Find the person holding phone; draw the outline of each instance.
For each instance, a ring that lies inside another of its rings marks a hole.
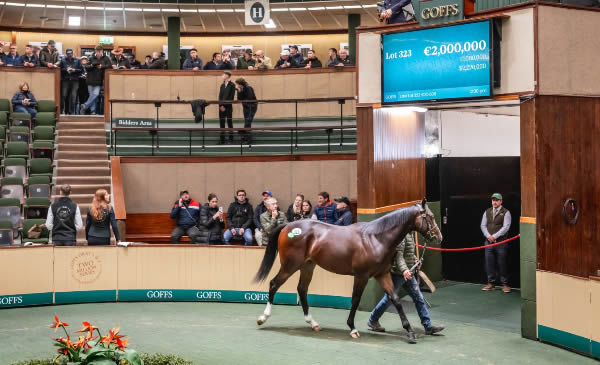
[[[218,198],[216,194],[210,193],[207,200],[208,202],[201,207],[200,214],[200,219],[198,227],[200,232],[195,243],[200,244],[220,245],[223,244],[223,230],[225,229],[223,207],[218,207]]]
[[[12,99],[13,109],[14,112],[20,112],[29,113],[32,119],[35,118],[37,111],[35,108],[37,102],[34,96],[30,90],[28,83],[26,82],[19,85],[19,91],[14,95]]]
[[[199,216],[200,206],[199,202],[192,200],[189,193],[186,189],[180,192],[180,199],[174,203],[174,205],[170,214],[171,219],[176,220],[176,226],[172,232],[171,237],[171,243],[179,243],[183,235],[187,235],[192,243],[196,243],[197,238],[200,233],[197,226]]]

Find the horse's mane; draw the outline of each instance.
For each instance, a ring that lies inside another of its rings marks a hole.
[[[379,234],[390,230],[399,225],[405,225],[410,219],[414,218],[415,206],[398,209],[386,215],[367,223],[364,223],[361,227],[362,232],[369,234]]]

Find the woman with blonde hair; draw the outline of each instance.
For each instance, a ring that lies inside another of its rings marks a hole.
[[[88,241],[88,245],[110,245],[110,236],[111,238],[110,226],[111,226],[117,243],[120,242],[120,238],[115,216],[114,211],[110,204],[110,195],[105,189],[98,189],[95,194],[89,211],[88,211],[86,223],[86,240]]]
[[[13,105],[13,112],[20,112],[29,113],[33,119],[35,118],[37,111],[35,108],[37,102],[34,96],[31,92],[29,86],[27,82],[24,82],[19,85],[19,90],[13,97],[11,101]]]

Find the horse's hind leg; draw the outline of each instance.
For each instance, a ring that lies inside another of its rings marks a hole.
[[[402,323],[403,328],[408,332],[407,334],[409,343],[416,343],[416,337],[408,320],[403,309],[400,299],[394,290],[393,282],[391,278],[391,274],[389,272],[376,278],[377,280],[384,290],[389,299],[391,300],[400,316]]]
[[[269,288],[269,297],[268,302],[264,311],[262,315],[258,317],[257,324],[262,325],[269,318],[271,314],[271,310],[275,294],[280,287],[286,282],[293,272],[284,271],[283,266],[276,276],[270,281]]]
[[[355,314],[365,287],[368,281],[368,276],[355,276],[354,281],[352,297],[352,305],[350,313],[348,318],[347,323],[351,330],[350,335],[354,338],[359,338],[360,336],[359,331],[355,329],[354,322]]]
[[[304,318],[307,323],[309,323],[314,331],[319,331],[320,327],[318,323],[313,319],[309,312],[309,308],[307,300],[307,291],[311,281],[315,266],[315,264],[311,261],[307,261],[301,269],[300,274],[300,278],[297,289],[304,314]]]

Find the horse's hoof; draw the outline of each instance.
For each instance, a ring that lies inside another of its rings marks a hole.
[[[312,327],[313,331],[318,332],[321,330],[321,329],[320,325],[316,325]]]
[[[410,332],[407,334],[408,340],[408,342],[411,344],[415,344],[417,343],[415,334],[413,333],[415,332]]]
[[[257,319],[257,323],[259,326],[265,323],[267,319],[266,316],[263,315],[261,316]]]
[[[355,329],[351,331],[350,334],[352,338],[356,339],[360,338],[360,334],[359,334],[358,330]]]

